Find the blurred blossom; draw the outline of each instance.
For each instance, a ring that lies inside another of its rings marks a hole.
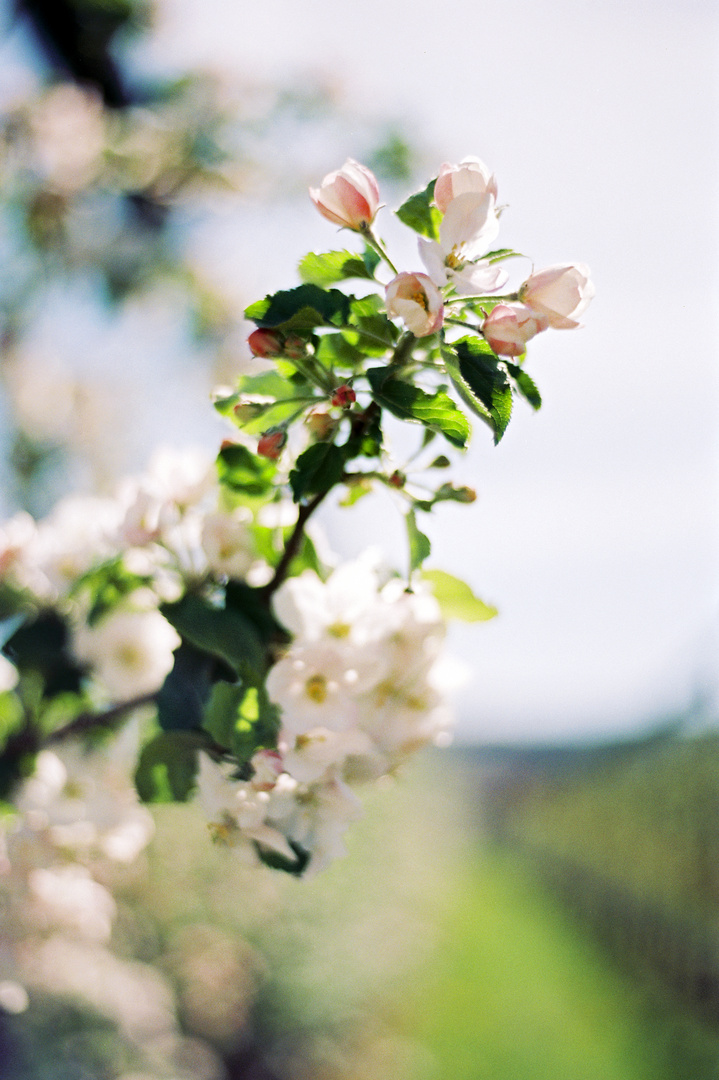
[[[124,701],[159,689],[173,665],[173,652],[180,644],[180,638],[164,617],[157,611],[127,611],[116,611],[102,619],[95,626],[79,625],[73,636],[73,648],[78,659],[92,666],[111,700]]]
[[[94,91],[68,83],[62,83],[44,95],[31,115],[31,122],[35,143],[36,161],[38,168],[56,190],[70,195],[87,187],[95,181],[102,165],[101,156],[104,147],[105,135],[102,101]]]

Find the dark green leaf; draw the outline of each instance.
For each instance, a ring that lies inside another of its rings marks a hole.
[[[226,587],[226,595],[225,604],[226,608],[237,611],[253,624],[262,641],[266,643],[288,641],[287,633],[274,617],[265,599],[262,588],[255,588],[240,580],[231,580]]]
[[[252,621],[238,610],[214,607],[198,596],[188,594],[178,602],[163,605],[160,610],[180,635],[197,649],[222,660],[239,676],[251,683],[261,682],[267,665],[265,650],[257,630]]]
[[[214,684],[220,677],[233,678],[234,674],[215,656],[199,650],[185,640],[175,651],[173,666],[157,696],[158,722],[164,731],[196,730],[201,729],[205,705]]]
[[[293,493],[294,500],[298,502],[308,495],[316,494],[328,490],[340,481],[344,470],[345,458],[341,449],[332,443],[318,442],[310,446],[298,458],[295,467],[290,473],[289,480]]]
[[[406,517],[406,524],[408,536],[410,553],[410,572],[413,572],[421,567],[422,562],[431,554],[431,544],[429,538],[419,530],[416,521],[416,516],[414,510],[410,510]]]
[[[442,216],[432,202],[436,180],[432,179],[426,189],[411,196],[396,212],[401,221],[420,234],[436,241],[439,237],[439,225]]]
[[[365,356],[380,356],[385,354],[388,350],[393,348],[400,334],[399,329],[387,317],[382,299],[374,294],[359,299],[353,298],[351,305],[351,325],[357,327],[358,331],[363,331],[357,341]]]
[[[536,411],[541,407],[542,401],[539,391],[534,382],[522,367],[516,364],[507,361],[506,364],[507,369],[515,382],[517,389]]]
[[[310,253],[301,260],[298,266],[299,276],[303,282],[323,286],[351,278],[374,279],[374,273],[368,267],[364,258],[346,250],[329,252],[321,254]]]
[[[219,481],[235,491],[248,495],[264,495],[271,486],[276,472],[276,464],[268,459],[254,454],[241,444],[229,444],[222,448],[217,459]]]
[[[292,863],[278,851],[255,843],[256,850],[261,861],[270,868],[288,873],[298,877],[302,875],[311,857],[310,853],[298,843],[292,839],[288,839],[288,844],[296,856],[296,861]]]
[[[500,440],[510,420],[512,407],[512,394],[507,375],[498,358],[483,339],[467,337],[442,348],[442,356],[456,389],[467,405],[493,429],[496,444]]]
[[[395,415],[405,420],[418,422],[441,433],[454,445],[461,448],[466,446],[470,432],[469,422],[448,395],[442,392],[431,394],[409,383],[391,376],[391,369],[384,367],[371,369],[366,372],[375,400]]]
[[[245,312],[246,317],[262,327],[278,328],[284,331],[295,329],[310,329],[315,326],[328,325],[340,325],[348,322],[350,307],[350,298],[338,290],[327,290],[312,284],[305,284],[294,289],[279,292],[256,304],[250,306]]]
[[[60,616],[53,611],[44,611],[33,620],[23,624],[6,641],[1,651],[21,671],[32,671],[39,674],[44,684],[44,696],[49,697],[66,692],[74,693],[79,691],[84,670],[71,653],[67,626]]]
[[[197,752],[208,742],[205,734],[183,731],[161,732],[145,745],[140,755],[135,775],[135,784],[141,800],[145,802],[161,802],[186,801],[194,788],[198,765]]]

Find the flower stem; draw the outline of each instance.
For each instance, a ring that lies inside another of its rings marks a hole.
[[[394,274],[398,275],[398,270],[390,258],[383,245],[372,231],[371,226],[368,225],[361,230],[361,234],[368,245],[374,249],[387,264]]]
[[[445,299],[445,304],[470,303],[484,303],[489,302],[493,303],[506,302],[515,302],[520,298],[517,292],[501,295],[457,296],[449,299]]]

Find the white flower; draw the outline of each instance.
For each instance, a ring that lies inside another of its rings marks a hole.
[[[357,667],[353,666],[348,652],[333,642],[312,642],[305,645],[293,646],[285,657],[279,660],[271,670],[267,680],[267,689],[271,699],[281,707],[283,730],[292,736],[303,735],[316,728],[324,728],[334,731],[346,730],[355,723],[357,708],[353,699],[359,688],[360,677]]]
[[[252,519],[249,512],[241,509],[231,514],[215,513],[206,515],[202,522],[201,543],[211,572],[233,578],[244,578],[255,559],[252,537],[247,528],[247,522]]]
[[[401,318],[406,328],[417,338],[428,336],[440,329],[443,323],[443,299],[434,282],[426,274],[404,272],[397,275],[386,287],[386,308],[389,318]]]
[[[507,281],[507,273],[486,261],[476,261],[491,245],[499,232],[499,221],[496,213],[494,197],[489,190],[482,193],[470,191],[451,199],[440,224],[440,241],[419,238],[419,252],[431,279],[438,288],[451,283],[459,296],[496,291]]]
[[[80,661],[91,666],[94,674],[112,700],[122,701],[159,689],[173,665],[173,651],[180,645],[180,638],[164,617],[157,610],[143,611],[116,610],[94,626],[81,625],[75,632],[73,638],[73,650]]]

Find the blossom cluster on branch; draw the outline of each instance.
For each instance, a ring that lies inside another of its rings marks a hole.
[[[418,746],[445,739],[448,720],[441,665],[444,618],[487,619],[496,613],[456,577],[423,567],[431,547],[417,520],[442,502],[471,503],[474,490],[446,478],[451,452],[467,447],[472,416],[503,438],[516,396],[539,408],[540,394],[524,367],[525,344],[540,331],[575,327],[593,292],[586,266],[566,263],[533,273],[512,292],[500,293],[509,280],[503,264],[519,253],[492,247],[499,230],[496,181],[481,161],[473,158],[442,166],[437,178],[398,208],[399,219],[418,233],[422,270],[399,271],[374,229],[381,196],[372,172],[351,160],[309,193],[324,218],[359,235],[361,249],[309,253],[299,265],[302,284],[250,305],[245,315],[256,327],[248,339],[259,370],[218,394],[214,405],[234,426],[213,465],[188,453],[158,456],[145,476],[123,484],[113,498],[65,501],[45,522],[18,515],[0,533],[0,600],[7,667],[0,708],[5,744],[0,756],[2,796],[15,804],[36,759],[45,768],[48,748],[81,737],[102,748],[132,714],[144,723],[134,776],[138,797],[147,802],[200,798],[213,836],[251,858],[302,876],[318,872],[343,851],[343,833],[360,811],[356,786],[393,773]],[[403,574],[390,573],[368,557],[341,566],[329,566],[312,539],[312,517],[331,492],[347,508],[378,486],[390,491],[406,522],[408,555]],[[416,427],[419,445],[408,461],[397,464],[389,445],[391,425],[400,420]]]

